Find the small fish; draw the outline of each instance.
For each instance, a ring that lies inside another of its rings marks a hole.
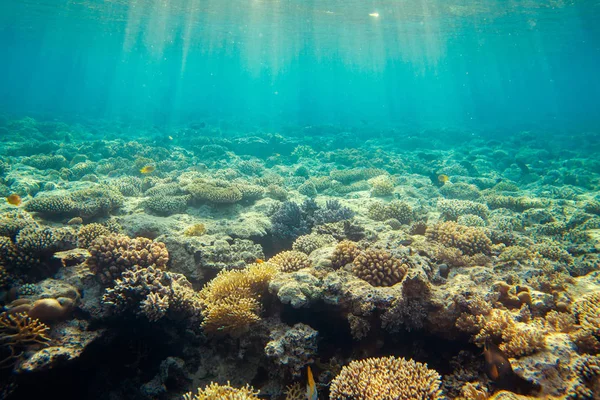
[[[443,174],[439,174],[437,178],[439,184],[443,186],[444,184],[448,183],[450,178],[447,175]]]
[[[318,395],[316,387],[311,368],[308,365],[307,370],[307,387],[306,392],[307,396],[307,400],[316,400],[318,399]]]
[[[494,381],[499,381],[512,378],[513,372],[510,362],[506,356],[495,344],[488,340],[484,345],[484,355],[486,372],[489,378]]]
[[[517,159],[516,158],[515,162],[521,171],[522,175],[528,175],[530,172],[529,168],[525,162],[521,160]]]
[[[173,137],[172,136],[168,136],[169,141],[170,140],[173,140]]]
[[[258,264],[261,264],[265,262],[263,259],[257,258],[255,262]]]
[[[140,169],[140,173],[143,174],[149,174],[155,171],[156,167],[151,165],[147,165]]]
[[[22,201],[21,197],[17,194],[12,194],[7,197],[6,198],[7,202],[12,205],[16,206],[20,206],[22,202]]]

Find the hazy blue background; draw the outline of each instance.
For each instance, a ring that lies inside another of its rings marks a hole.
[[[146,122],[160,126],[203,120],[233,120],[273,128],[287,124],[310,125],[328,123],[350,125],[373,123],[442,127],[449,126],[549,126],[594,129],[599,126],[600,1],[539,0],[521,1],[412,0],[378,1],[350,0],[333,1],[123,0],[1,0],[0,5],[0,111],[65,118],[104,118]]]

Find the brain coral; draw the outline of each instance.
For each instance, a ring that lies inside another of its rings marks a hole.
[[[269,262],[279,267],[282,272],[291,272],[296,271],[300,269],[310,267],[311,264],[306,254],[302,252],[293,250],[291,251],[284,251],[276,255],[269,260]]]
[[[91,255],[87,262],[91,271],[96,274],[104,284],[110,284],[126,270],[131,269],[135,266],[146,267],[153,266],[159,269],[164,269],[168,261],[168,253],[165,244],[161,242],[155,242],[146,238],[137,238],[133,239],[123,235],[112,234],[108,236],[102,236],[94,240],[88,249]]]
[[[426,234],[428,239],[437,241],[446,246],[457,248],[467,255],[474,255],[480,253],[488,255],[491,254],[492,242],[482,229],[475,227],[471,227],[463,226],[451,221],[448,221],[434,226],[428,229]]]
[[[330,387],[330,399],[337,400],[435,400],[444,398],[440,389],[441,381],[440,375],[434,370],[429,369],[424,363],[392,357],[372,358],[352,362],[348,365],[343,367],[341,371],[333,380]]]
[[[401,281],[406,274],[408,267],[402,260],[394,257],[389,253],[383,250],[377,249],[369,249],[360,252],[353,262],[353,273],[358,277],[368,282],[374,286],[392,286]]]

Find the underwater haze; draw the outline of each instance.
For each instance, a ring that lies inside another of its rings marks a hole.
[[[366,123],[385,126],[403,124],[432,127],[522,127],[541,126],[566,129],[597,126],[600,103],[600,86],[597,69],[600,64],[600,4],[593,0],[509,1],[487,0],[466,1],[418,0],[362,1],[187,0],[175,1],[149,0],[4,0],[0,6],[0,46],[3,56],[0,65],[0,105],[10,112],[140,121],[165,126],[210,118],[242,121],[266,127],[325,124],[357,125]]]
[[[600,400],[600,0],[0,0],[0,400],[58,399],[67,400]]]

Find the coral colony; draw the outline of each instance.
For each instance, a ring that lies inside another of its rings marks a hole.
[[[0,207],[0,368],[2,396],[26,398],[36,391],[34,382],[52,387],[52,377],[68,376],[79,382],[66,397],[97,387],[107,398],[188,399],[470,399],[592,399],[600,396],[600,195],[600,163],[583,150],[547,157],[549,147],[560,148],[564,139],[529,133],[525,148],[518,132],[502,143],[465,134],[460,145],[435,136],[419,151],[408,137],[341,143],[326,128],[282,136],[258,132],[225,132],[206,124],[192,136],[170,131],[170,141],[161,141],[156,132],[141,132],[138,138],[99,139],[82,124],[67,142],[68,124],[27,119],[5,120],[0,168],[0,191],[6,200]]]

